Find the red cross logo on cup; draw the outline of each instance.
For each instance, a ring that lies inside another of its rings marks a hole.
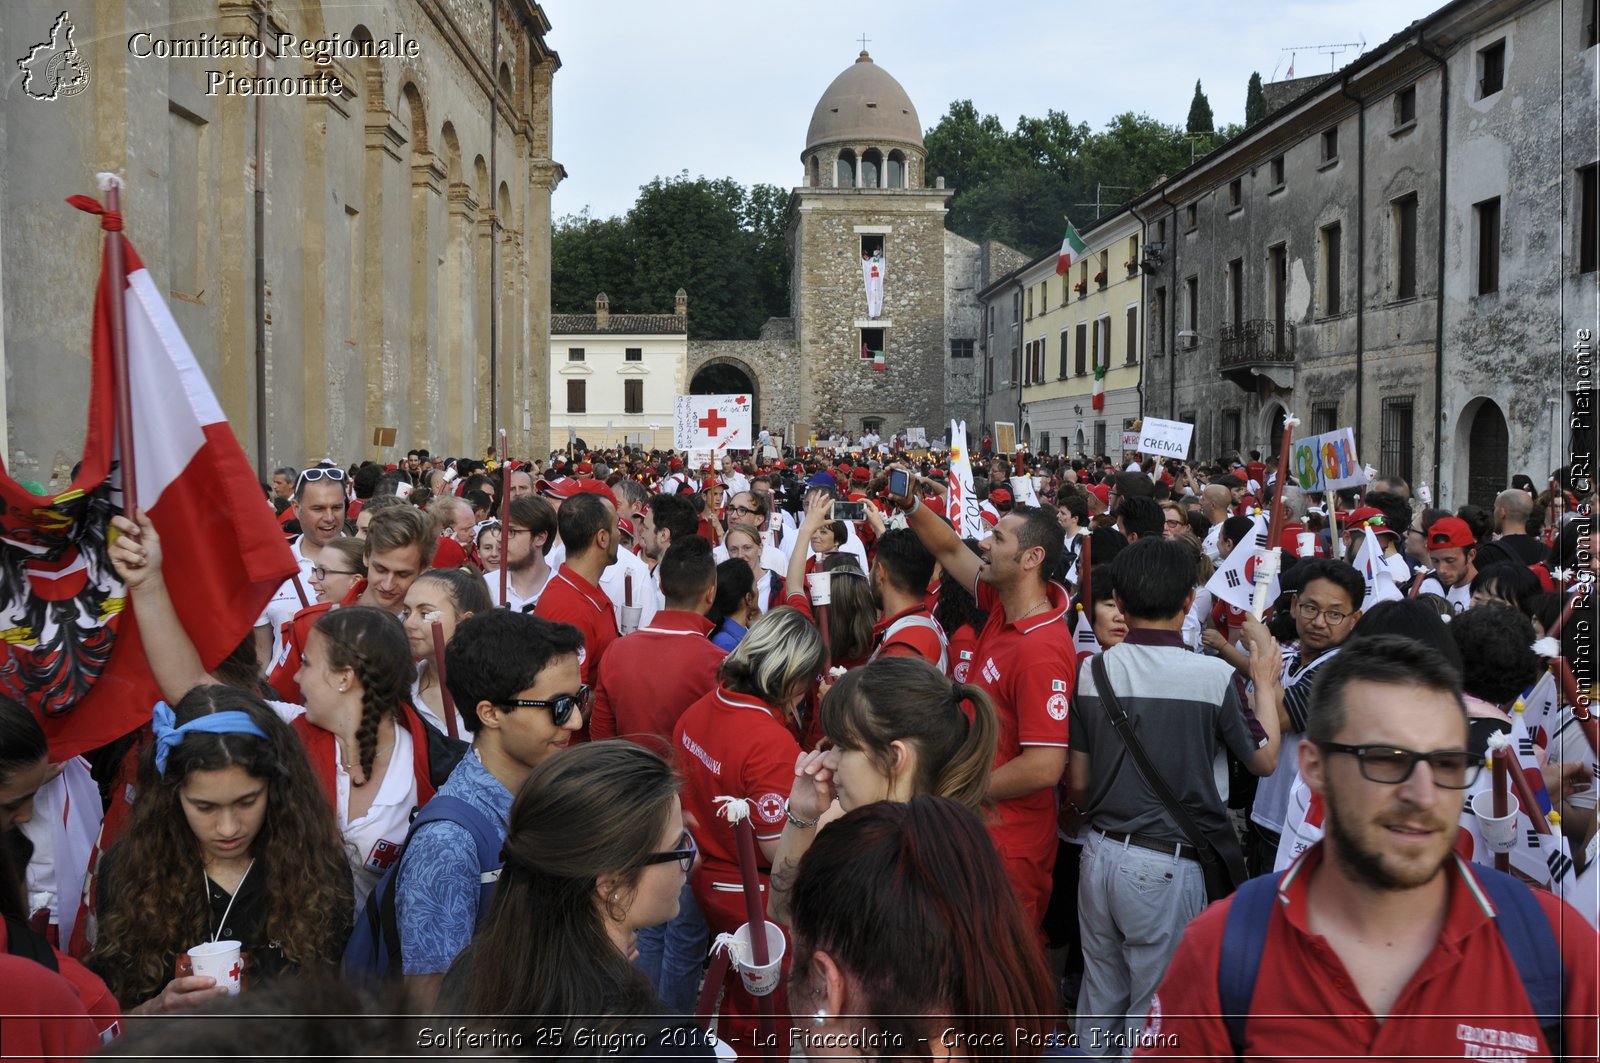
[[[227,975],[230,981],[236,982],[239,980],[242,970],[242,965],[240,961],[236,960],[231,968],[228,970]]]

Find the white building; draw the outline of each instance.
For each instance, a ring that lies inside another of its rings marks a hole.
[[[687,392],[687,294],[679,288],[672,314],[611,314],[606,293],[597,295],[595,314],[552,314],[550,344],[550,448],[565,449],[571,439],[582,439],[591,449],[625,443],[652,448],[672,447],[675,398]]]

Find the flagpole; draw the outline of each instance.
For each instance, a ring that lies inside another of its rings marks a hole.
[[[509,494],[511,470],[506,448],[507,431],[501,427],[498,435],[499,449],[498,453],[501,464],[502,476],[500,484],[501,544],[499,563],[499,579],[502,607],[509,608],[508,585],[508,560],[510,536],[509,515]]]
[[[101,225],[107,232],[106,247],[109,276],[106,282],[112,286],[108,306],[110,319],[117,418],[117,439],[120,457],[124,512],[130,514],[138,507],[131,386],[125,311],[126,275],[125,246],[122,230],[120,193],[123,181],[114,174],[102,174],[99,179],[107,199],[107,210]]]

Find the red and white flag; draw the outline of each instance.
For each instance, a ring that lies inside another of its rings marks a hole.
[[[89,419],[81,468],[70,489],[52,496],[35,496],[0,469],[0,622],[8,629],[0,689],[35,710],[49,739],[56,762],[107,743],[148,722],[151,706],[159,698],[125,594],[107,556],[110,517],[125,510],[118,453],[110,300],[121,297],[125,315],[139,504],[155,524],[173,568],[168,583],[176,610],[207,668],[215,667],[247,636],[268,599],[298,567],[245,455],[157,287],[130,244],[124,242],[126,278],[112,276],[109,248],[103,255],[93,323]],[[90,196],[67,200],[90,213],[106,214]],[[102,227],[120,230],[120,219],[107,213]]]

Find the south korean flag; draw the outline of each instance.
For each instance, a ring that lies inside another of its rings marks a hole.
[[[1240,610],[1248,612],[1253,604],[1255,570],[1269,537],[1266,521],[1257,513],[1254,517],[1254,528],[1233,550],[1217,569],[1206,585],[1207,589],[1217,598]],[[1279,580],[1274,576],[1267,598],[1269,603],[1277,598],[1279,591]]]

